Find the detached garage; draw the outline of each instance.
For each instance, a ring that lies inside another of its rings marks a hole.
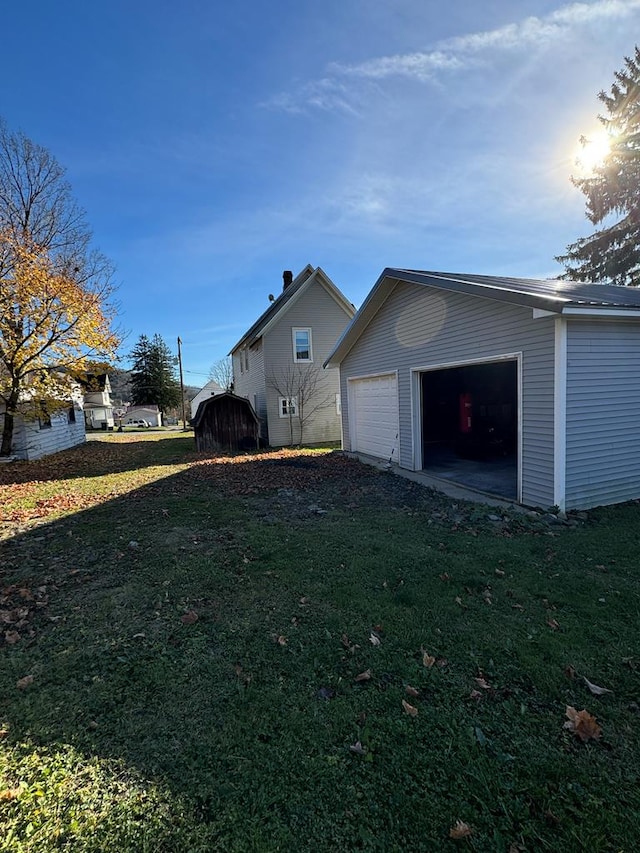
[[[640,414],[640,292],[617,286],[386,269],[334,348],[325,365],[340,366],[344,448],[396,463],[405,469],[428,472],[434,476],[532,506],[557,506],[564,511],[640,498],[640,461],[636,437]]]

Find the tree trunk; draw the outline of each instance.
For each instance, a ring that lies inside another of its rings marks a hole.
[[[0,448],[0,457],[7,457],[11,455],[11,451],[13,440],[15,414],[18,401],[18,391],[14,389],[11,392],[6,402],[6,407],[4,417],[4,423]]]

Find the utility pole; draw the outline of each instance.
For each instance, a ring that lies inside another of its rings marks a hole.
[[[184,387],[183,378],[182,356],[181,351],[181,339],[178,335],[177,341],[178,349],[179,372],[180,378],[181,400],[182,406],[183,431],[187,431],[186,419]]]

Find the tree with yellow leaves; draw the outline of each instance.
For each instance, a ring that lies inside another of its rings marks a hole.
[[[20,134],[11,134],[0,120],[0,412],[3,416],[0,456],[10,456],[16,415],[32,418],[69,406],[69,395],[75,379],[83,373],[89,360],[113,358],[119,341],[113,326],[115,318],[111,264],[100,253],[89,251],[90,234],[64,180],[64,172],[50,153]]]

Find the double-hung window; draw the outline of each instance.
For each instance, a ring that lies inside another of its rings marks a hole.
[[[312,341],[311,328],[292,328],[293,344],[293,358],[294,362],[313,362],[312,347]]]
[[[279,416],[282,418],[292,417],[297,415],[297,397],[279,397]]]

